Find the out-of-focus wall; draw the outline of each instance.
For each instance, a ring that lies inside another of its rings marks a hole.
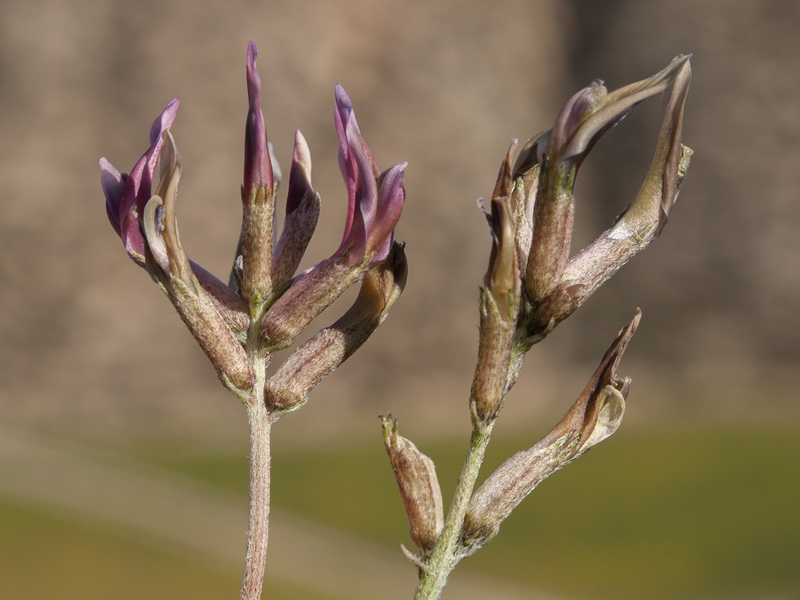
[[[189,432],[239,430],[242,410],[217,384],[212,370],[160,292],[126,257],[104,214],[97,162],[100,155],[127,171],[146,147],[150,122],[174,95],[183,99],[174,133],[185,160],[179,207],[182,238],[191,257],[225,278],[237,236],[245,110],[244,59],[247,39],[257,42],[269,136],[284,167],[289,165],[293,127],[300,127],[311,145],[315,184],[324,199],[320,233],[307,254],[311,265],[337,247],[344,216],[344,189],[338,171],[332,113],[334,83],[343,83],[353,100],[361,128],[382,167],[407,159],[407,208],[396,234],[407,243],[410,273],[407,289],[385,324],[356,357],[315,391],[310,406],[289,420],[312,437],[345,427],[375,429],[375,414],[389,410],[432,430],[467,423],[465,404],[476,352],[477,292],[488,260],[489,234],[474,200],[489,195],[507,143],[549,127],[562,101],[597,76],[613,88],[654,73],[678,53],[694,52],[694,80],[688,103],[685,140],[696,152],[684,190],[663,238],[634,261],[532,355],[508,410],[522,417],[533,411],[536,392],[547,405],[574,397],[620,326],[642,305],[646,315],[622,371],[638,377],[633,393],[640,415],[715,412],[735,395],[747,415],[749,390],[787,383],[797,359],[798,250],[796,188],[800,126],[797,107],[800,10],[791,2],[673,2],[443,1],[250,2],[9,0],[0,5],[0,179],[4,196],[0,227],[0,420],[77,431]],[[655,139],[659,107],[656,102],[635,112],[597,147],[581,174],[577,219],[582,242],[605,227],[637,190]]]

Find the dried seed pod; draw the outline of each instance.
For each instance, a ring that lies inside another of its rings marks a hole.
[[[425,555],[434,547],[443,528],[444,520],[442,496],[433,461],[419,451],[413,443],[397,434],[397,421],[391,416],[381,416],[385,444],[404,504],[409,524],[410,537]]]

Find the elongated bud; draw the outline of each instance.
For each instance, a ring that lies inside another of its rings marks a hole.
[[[407,266],[403,249],[400,244],[396,244],[385,261],[375,266],[366,273],[357,298],[349,310],[331,326],[322,330],[295,351],[266,384],[267,405],[274,411],[291,411],[305,403],[311,390],[362,346],[387,316],[389,311],[402,292],[406,281]]]
[[[252,387],[255,377],[252,365],[233,331],[226,323],[215,307],[215,303],[203,289],[183,249],[179,236],[175,211],[181,168],[180,156],[170,133],[166,131],[164,135],[165,142],[160,158],[162,162],[162,174],[157,193],[146,203],[142,217],[142,227],[146,240],[146,267],[168,296],[182,319],[214,366],[223,382],[237,390],[246,391]]]
[[[434,546],[443,529],[444,521],[442,496],[433,461],[428,457],[420,452],[412,442],[397,434],[397,421],[390,415],[381,417],[384,441],[407,514],[411,539],[426,556]]]
[[[478,549],[496,534],[501,524],[528,494],[543,480],[579,456],[591,447],[613,434],[621,423],[631,379],[617,378],[616,372],[623,354],[640,320],[641,313],[638,309],[631,323],[622,330],[605,355],[583,392],[564,417],[547,435],[530,449],[516,454],[503,463],[475,492],[469,503],[463,535],[464,542],[470,552]]]
[[[249,103],[245,134],[245,159],[242,190],[243,218],[240,239],[240,253],[236,260],[241,263],[240,286],[242,297],[257,304],[266,300],[272,291],[270,274],[271,270],[275,185],[265,126],[260,106],[261,84],[255,65],[258,50],[251,41],[248,45],[247,66],[247,84]]]
[[[491,203],[491,213],[486,215],[492,235],[492,248],[489,265],[481,291],[479,353],[470,396],[473,418],[484,424],[496,418],[507,388],[508,378],[507,367],[510,360],[520,302],[521,281],[519,273],[517,247],[515,241],[515,226],[512,215],[509,196],[511,192],[511,162],[516,140],[511,146],[501,167]]]
[[[336,255],[342,256],[346,265],[353,266],[362,263],[367,259],[373,264],[383,260],[391,249],[393,242],[393,232],[401,214],[405,199],[405,189],[403,183],[404,170],[408,163],[399,163],[381,173],[370,149],[363,138],[355,116],[351,100],[341,85],[335,88],[336,101],[335,120],[340,146],[339,163],[348,191],[348,211],[343,239]]]
[[[272,281],[276,292],[280,292],[291,280],[300,263],[316,227],[320,212],[320,198],[313,188],[311,182],[311,161],[309,149],[300,131],[296,129],[294,153],[289,179],[286,209],[286,216],[281,236],[275,248],[272,265]]]

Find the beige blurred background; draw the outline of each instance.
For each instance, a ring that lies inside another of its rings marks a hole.
[[[407,205],[396,235],[407,243],[410,277],[405,293],[383,326],[360,352],[315,391],[308,406],[280,422],[275,443],[298,447],[371,437],[379,450],[377,413],[397,414],[404,432],[417,441],[464,437],[468,424],[466,401],[476,353],[478,288],[487,264],[490,239],[475,199],[491,194],[499,162],[513,137],[524,139],[548,127],[568,96],[598,77],[612,88],[649,76],[680,53],[693,53],[694,78],[687,106],[684,142],[695,150],[688,178],[662,238],[632,262],[528,357],[519,386],[511,393],[498,436],[540,432],[557,419],[581,388],[617,331],[640,305],[645,315],[621,370],[634,378],[626,426],[696,427],[711,423],[798,425],[798,301],[800,297],[798,176],[800,164],[800,4],[791,0],[665,1],[370,1],[4,0],[0,3],[0,248],[0,425],[3,429],[105,444],[136,444],[144,440],[200,446],[241,447],[246,437],[243,409],[223,388],[159,289],[129,260],[106,218],[97,162],[102,155],[126,172],[146,148],[150,123],[173,96],[183,100],[173,132],[185,159],[178,213],[184,245],[192,258],[226,279],[239,229],[241,165],[246,101],[244,63],[247,40],[258,43],[268,135],[285,170],[289,166],[293,128],[302,129],[312,149],[314,183],[324,201],[319,232],[306,257],[308,266],[329,255],[339,243],[346,193],[337,168],[332,86],[341,82],[351,95],[362,130],[382,167],[407,159]],[[581,171],[578,192],[576,248],[604,229],[634,195],[649,162],[658,126],[658,101],[640,107],[598,145]]]
[[[548,127],[563,100],[598,76],[612,88],[646,77],[679,53],[693,52],[694,77],[687,109],[685,142],[696,150],[688,178],[665,235],[624,269],[528,359],[522,383],[509,399],[509,426],[527,427],[540,409],[557,413],[580,389],[610,340],[638,305],[645,311],[642,325],[622,369],[635,378],[629,419],[795,419],[798,347],[797,299],[800,295],[797,189],[800,119],[797,115],[800,7],[790,1],[662,2],[348,2],[7,1],[0,4],[0,95],[2,139],[0,170],[4,198],[0,232],[0,418],[2,422],[84,435],[163,435],[239,437],[243,428],[241,407],[217,385],[212,371],[157,288],[127,258],[105,217],[97,165],[100,155],[127,171],[146,147],[149,124],[172,96],[183,99],[174,132],[184,156],[180,209],[181,231],[190,256],[225,279],[238,231],[245,88],[244,59],[247,40],[257,42],[269,136],[285,169],[290,161],[293,127],[301,128],[311,145],[315,183],[324,200],[320,232],[306,259],[311,264],[328,255],[338,242],[343,221],[344,187],[338,172],[332,113],[333,85],[341,82],[352,96],[362,129],[382,166],[408,159],[406,211],[396,233],[406,243],[411,272],[407,289],[391,316],[360,354],[316,390],[308,407],[284,422],[298,437],[340,436],[343,427],[373,433],[376,413],[391,411],[423,432],[466,426],[465,402],[475,356],[477,291],[487,262],[490,236],[474,200],[490,194],[499,162],[512,137],[525,138]],[[658,102],[642,106],[600,143],[580,174],[576,241],[583,244],[608,224],[633,196],[649,161],[658,122]]]

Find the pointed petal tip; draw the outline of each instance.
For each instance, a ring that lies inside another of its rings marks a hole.
[[[308,148],[307,140],[299,128],[294,129],[294,139],[295,145],[305,149],[307,152]]]
[[[256,46],[253,41],[248,42],[246,64],[246,68],[248,76],[248,79],[258,79],[258,76],[256,68],[256,60],[258,56],[258,51]]]
[[[118,196],[120,195],[123,182],[123,175],[103,156],[99,161],[99,165],[101,173],[101,185],[107,200],[111,200],[112,196],[118,201]]]
[[[349,96],[341,84],[335,84],[335,95],[336,103],[338,107],[348,109],[352,111],[352,102]]]
[[[169,102],[158,119],[164,124],[162,128],[167,129],[171,127],[177,114],[180,103],[180,98],[172,98]]]

